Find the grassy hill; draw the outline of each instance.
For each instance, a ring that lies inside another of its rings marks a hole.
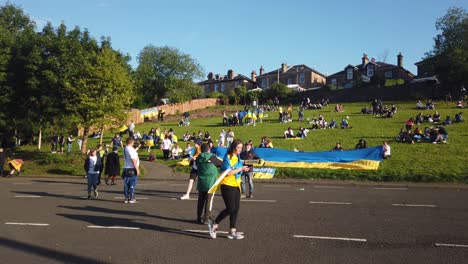
[[[298,122],[297,105],[293,113],[293,122],[279,123],[277,112],[265,112],[267,116],[263,123],[259,123],[255,126],[242,126],[232,127],[236,137],[244,141],[251,140],[258,146],[261,136],[267,136],[271,138],[275,147],[290,150],[296,149],[306,151],[326,151],[332,149],[336,142],[340,142],[345,149],[353,149],[359,139],[363,138],[368,142],[368,146],[374,146],[381,145],[384,140],[389,142],[392,148],[392,157],[381,162],[379,170],[373,171],[302,169],[279,168],[275,177],[345,179],[383,181],[447,182],[468,182],[468,148],[466,142],[468,135],[468,123],[466,122],[451,125],[446,127],[449,135],[448,144],[440,144],[420,143],[412,144],[396,143],[395,138],[404,124],[410,117],[414,117],[420,112],[433,114],[436,110],[416,110],[414,102],[384,102],[390,107],[395,103],[399,109],[392,119],[360,114],[361,109],[366,106],[370,106],[367,102],[343,104],[344,113],[333,113],[334,105],[330,105],[320,110],[305,110],[305,119],[322,114],[328,122],[333,118],[338,122],[343,118],[348,117],[352,129],[332,129],[310,130],[308,137],[302,140],[283,140],[283,132],[290,126],[296,133],[301,126],[311,129],[308,122]],[[182,139],[183,133],[188,132],[209,131],[213,140],[217,139],[222,126],[222,110],[233,111],[243,107],[219,106],[214,108],[206,109],[192,114],[190,121],[191,125],[187,127],[178,127],[178,118],[171,118],[167,121],[160,123],[147,122],[136,126],[136,130],[142,134],[148,132],[152,126],[164,129],[172,128],[178,137],[182,149],[186,146]],[[456,113],[465,111],[444,102],[436,102],[436,109],[441,115],[443,119],[449,114],[453,120]],[[70,175],[82,171],[80,156],[79,168],[73,170],[74,156],[63,159]],[[113,133],[106,130],[105,142],[109,143]],[[422,129],[427,126],[434,126],[434,124],[424,123],[418,126]],[[148,152],[141,150],[139,155],[143,158],[147,156]],[[50,158],[50,154],[42,154],[46,160],[58,158]],[[157,157],[162,157],[162,150],[156,150]],[[66,170],[60,167],[60,161],[55,163],[58,170]],[[98,141],[93,139],[89,144],[94,147]],[[175,161],[168,161],[168,165],[174,165]]]

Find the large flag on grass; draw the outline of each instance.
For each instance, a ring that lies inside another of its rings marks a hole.
[[[279,167],[302,168],[338,169],[363,170],[377,170],[382,159],[382,155],[383,151],[381,146],[362,149],[342,151],[303,152],[297,152],[273,148],[254,148],[253,150],[259,157],[265,161],[264,166],[267,167]],[[227,150],[226,148],[218,147],[212,151],[219,157],[223,158]]]

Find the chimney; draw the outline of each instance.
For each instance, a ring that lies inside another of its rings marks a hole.
[[[251,73],[251,78],[253,82],[256,82],[256,79],[257,75],[255,70],[254,69]]]
[[[374,62],[375,64],[376,60],[375,58],[371,58],[371,62]]]
[[[399,67],[403,67],[403,54],[402,56],[401,51],[397,56],[397,64]]]
[[[228,69],[227,75],[227,79],[232,80],[233,78],[233,71],[231,68],[229,71]]]
[[[287,71],[287,64],[286,63],[282,63],[281,66],[282,71],[283,73]]]
[[[362,65],[366,65],[369,61],[367,54],[364,53],[362,59]]]
[[[264,73],[264,68],[261,66],[259,71],[260,75],[263,75]]]
[[[216,80],[219,80],[220,79],[220,75],[218,74],[216,74],[215,77]]]
[[[213,78],[213,73],[211,72],[209,72],[208,77],[207,75],[208,80],[212,80]]]

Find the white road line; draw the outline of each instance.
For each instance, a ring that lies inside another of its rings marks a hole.
[[[144,197],[136,197],[136,200],[147,200],[150,198]],[[119,199],[124,200],[124,197],[112,197],[115,199]]]
[[[201,233],[209,233],[209,231],[207,230],[196,230],[186,229],[188,230],[181,230],[184,232]],[[216,231],[216,233],[221,234],[228,234],[228,231]],[[244,232],[237,232],[240,234],[244,234]]]
[[[274,203],[278,201],[276,200],[261,200],[245,199],[241,199],[242,202],[259,202]]]
[[[468,245],[460,244],[453,244],[439,243],[435,243],[435,246],[442,247],[455,247],[468,248]]]
[[[11,222],[7,222],[4,224],[9,225],[17,225],[34,226],[49,226],[49,224],[45,223],[27,223]]]
[[[116,226],[87,226],[88,228],[105,229],[116,229],[133,230],[138,230],[141,228],[137,227],[132,227]]]
[[[41,198],[41,196],[33,195],[16,195],[13,197],[18,198]]]
[[[379,190],[408,190],[408,188],[404,187],[375,187],[372,189]]]
[[[332,202],[316,201],[311,201],[308,203],[315,204],[325,204],[340,205],[350,205],[353,203],[347,202]]]
[[[315,239],[332,240],[339,240],[348,241],[363,242],[367,242],[367,239],[353,238],[334,237],[316,236],[309,236],[299,235],[295,235],[292,237],[299,238],[304,238]]]
[[[433,205],[417,204],[392,204],[392,206],[405,207],[429,207],[433,208],[438,206],[437,205]]]
[[[15,185],[30,185],[33,183],[12,183]]]
[[[292,186],[288,185],[280,184],[278,185],[265,185],[262,187],[273,188],[289,188]]]
[[[314,186],[314,188],[323,188],[338,189],[342,189],[345,187],[341,186]]]

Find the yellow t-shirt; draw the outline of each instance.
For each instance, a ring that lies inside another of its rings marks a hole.
[[[238,178],[240,179],[236,179],[236,175],[234,174],[230,175],[228,175],[222,180],[220,184],[223,185],[231,186],[232,187],[236,187],[240,188],[241,184],[241,177]],[[229,158],[231,166],[233,166],[238,163],[238,159],[237,155],[234,155]]]

